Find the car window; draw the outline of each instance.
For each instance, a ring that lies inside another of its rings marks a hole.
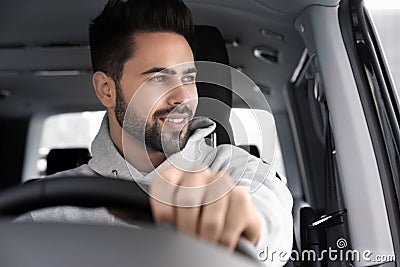
[[[261,159],[267,162],[273,162],[274,166],[282,175],[286,175],[281,148],[278,136],[275,131],[275,125],[272,114],[264,110],[240,108],[232,108],[230,120],[232,127],[236,145],[255,145],[259,150]],[[261,122],[265,128],[261,130]]]
[[[386,56],[386,59],[392,74],[393,80],[398,92],[400,87],[400,51],[397,46],[400,41],[400,35],[398,34],[400,31],[400,1],[396,0],[365,0],[365,5],[373,21],[383,49]]]
[[[388,251],[393,250],[392,243],[395,249],[400,246],[398,233],[399,175],[400,165],[399,158],[400,136],[399,118],[400,118],[398,93],[399,79],[399,55],[393,46],[398,42],[397,33],[399,19],[397,17],[400,10],[400,5],[394,1],[370,1],[360,2],[354,7],[353,20],[354,37],[357,43],[358,56],[360,60],[357,64],[356,58],[352,59],[355,75],[367,122],[378,166],[380,183],[385,200],[386,210],[388,219],[390,230],[387,240],[391,238],[392,242],[387,244]],[[357,65],[361,67],[362,71],[358,72]],[[359,77],[364,77],[364,82]]]
[[[103,117],[104,117],[105,111],[99,111],[97,112],[89,112],[69,113],[53,115],[46,118],[43,124],[39,151],[38,150],[39,155],[37,165],[38,175],[43,175],[47,167],[46,157],[51,149],[59,148],[63,149],[68,148],[88,148],[90,152],[91,143],[98,131]]]

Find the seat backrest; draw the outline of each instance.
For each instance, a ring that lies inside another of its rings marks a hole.
[[[232,106],[232,92],[231,90],[218,85],[204,82],[200,82],[202,73],[200,70],[198,80],[200,80],[197,84],[199,100],[198,110],[197,108],[196,116],[203,116],[211,118],[218,124],[215,132],[217,135],[217,144],[234,144],[233,132],[229,121],[230,115],[230,110]],[[225,42],[219,30],[213,26],[195,26],[195,32],[191,44],[196,62],[197,61],[207,61],[214,62],[226,65],[229,65],[229,60]],[[218,80],[223,80],[222,84],[231,85],[231,76],[229,68],[225,68],[221,73],[213,73],[207,72],[207,75],[218,75]],[[216,100],[212,102],[206,100],[209,98]],[[206,79],[210,77],[203,77]]]
[[[51,149],[47,156],[47,164],[46,175],[50,175],[62,171],[75,168],[87,163],[91,157],[88,148],[67,148],[65,149]]]

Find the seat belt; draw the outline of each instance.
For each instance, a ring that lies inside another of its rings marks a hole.
[[[325,175],[324,179],[325,195],[324,215],[319,216],[313,208],[309,207],[305,207],[300,210],[301,248],[302,256],[301,266],[312,267],[349,267],[353,263],[345,261],[345,257],[340,258],[339,250],[342,250],[342,255],[346,255],[346,251],[350,248],[350,243],[347,225],[347,219],[346,215],[347,211],[344,206],[340,184],[338,179],[336,161],[336,153],[332,131],[329,120],[329,111],[326,100],[319,83],[318,74],[314,74],[314,80],[309,81],[314,83],[313,89],[314,91],[314,104],[318,104],[325,118],[324,122],[325,158]],[[338,251],[337,260],[329,259],[329,249]],[[305,250],[310,251],[314,251],[316,258],[303,256]]]

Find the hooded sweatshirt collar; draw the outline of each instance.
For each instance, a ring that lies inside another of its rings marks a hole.
[[[105,113],[100,129],[91,146],[92,158],[88,164],[91,169],[102,176],[106,177],[119,178],[138,181],[142,179],[148,173],[142,173],[129,163],[125,159],[119,152],[115,146],[111,138],[109,128],[108,117]],[[193,119],[189,130],[190,136],[183,150],[172,155],[168,158],[176,162],[180,162],[184,164],[189,158],[189,162],[203,157],[208,153],[204,149],[212,149],[205,144],[205,137],[213,132],[217,125],[210,119],[203,117],[197,117]],[[158,168],[162,168],[167,162],[163,162]],[[142,181],[147,183],[150,181]]]

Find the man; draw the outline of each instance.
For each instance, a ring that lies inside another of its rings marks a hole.
[[[176,225],[180,230],[197,237],[221,244],[233,250],[241,238],[245,238],[254,244],[256,252],[268,246],[270,251],[290,252],[292,244],[291,196],[284,183],[273,175],[265,177],[269,166],[244,151],[229,145],[220,146],[214,149],[204,142],[204,138],[214,130],[215,124],[207,118],[193,118],[197,107],[196,70],[193,54],[188,40],[193,30],[191,13],[181,0],[127,0],[110,0],[100,15],[92,21],[89,32],[91,55],[94,73],[93,80],[96,95],[108,112],[92,145],[93,157],[87,165],[54,175],[61,176],[90,175],[99,174],[103,176],[134,180],[140,184],[149,187],[150,201],[154,217],[158,221],[165,221]],[[59,207],[32,212],[24,219],[88,222],[122,223],[117,216],[105,209],[84,209],[68,207]],[[250,194],[249,187],[255,180],[261,185]],[[273,262],[278,266],[285,262]]]

